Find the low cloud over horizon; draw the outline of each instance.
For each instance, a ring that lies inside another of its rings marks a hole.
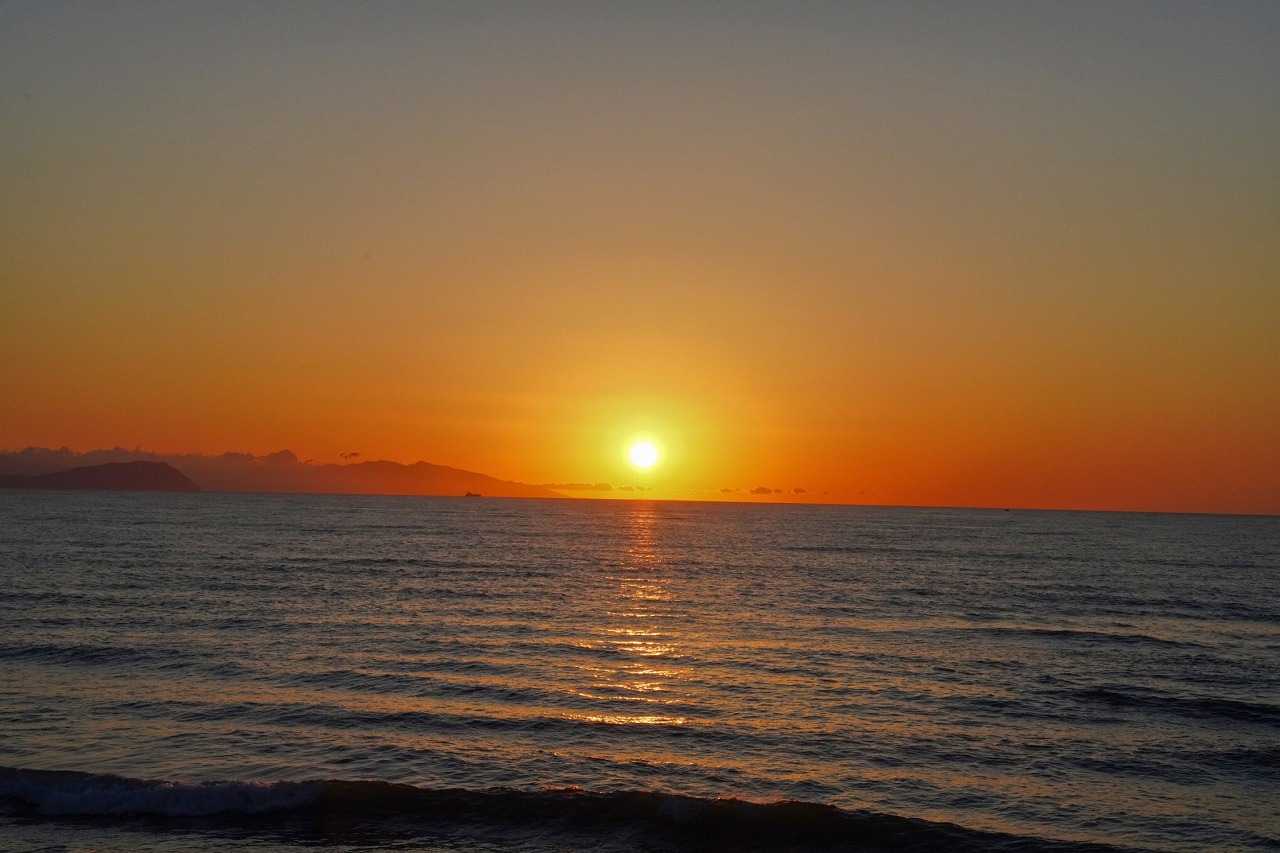
[[[615,489],[610,483],[601,482],[599,483],[548,483],[540,484],[545,488],[561,491],[594,491],[609,492]]]

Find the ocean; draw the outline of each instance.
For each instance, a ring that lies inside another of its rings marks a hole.
[[[0,851],[424,850],[428,851],[1067,850],[1251,851],[1280,849],[1280,519],[1274,517],[472,498],[0,491]]]

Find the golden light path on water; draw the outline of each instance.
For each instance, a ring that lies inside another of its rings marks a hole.
[[[609,579],[618,584],[616,598],[604,604],[598,637],[585,644],[589,649],[610,651],[609,659],[619,661],[614,665],[595,663],[581,667],[596,683],[598,690],[578,692],[583,698],[645,706],[664,706],[680,701],[668,695],[685,674],[676,663],[680,657],[680,642],[673,628],[680,614],[671,607],[673,597],[658,571],[663,561],[655,544],[656,511],[650,505],[635,506],[628,522],[631,543],[625,553],[625,561]],[[688,717],[653,713],[571,714],[567,718],[591,722],[615,724],[683,725],[689,722]]]

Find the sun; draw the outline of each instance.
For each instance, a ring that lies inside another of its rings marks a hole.
[[[627,455],[631,465],[640,470],[650,470],[660,461],[660,451],[654,442],[647,440],[640,440],[631,444],[628,450]]]

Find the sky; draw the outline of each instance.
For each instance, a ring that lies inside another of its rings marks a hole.
[[[529,483],[600,482],[648,487],[650,497],[747,498],[752,487],[785,489],[780,498],[850,503],[1280,513],[1280,29],[1280,3],[1105,3],[75,3],[7,1],[0,16],[0,449],[139,447],[162,453],[273,452],[287,447],[305,459],[420,459]],[[660,446],[660,463],[646,473],[628,464],[626,448],[643,436]]]

